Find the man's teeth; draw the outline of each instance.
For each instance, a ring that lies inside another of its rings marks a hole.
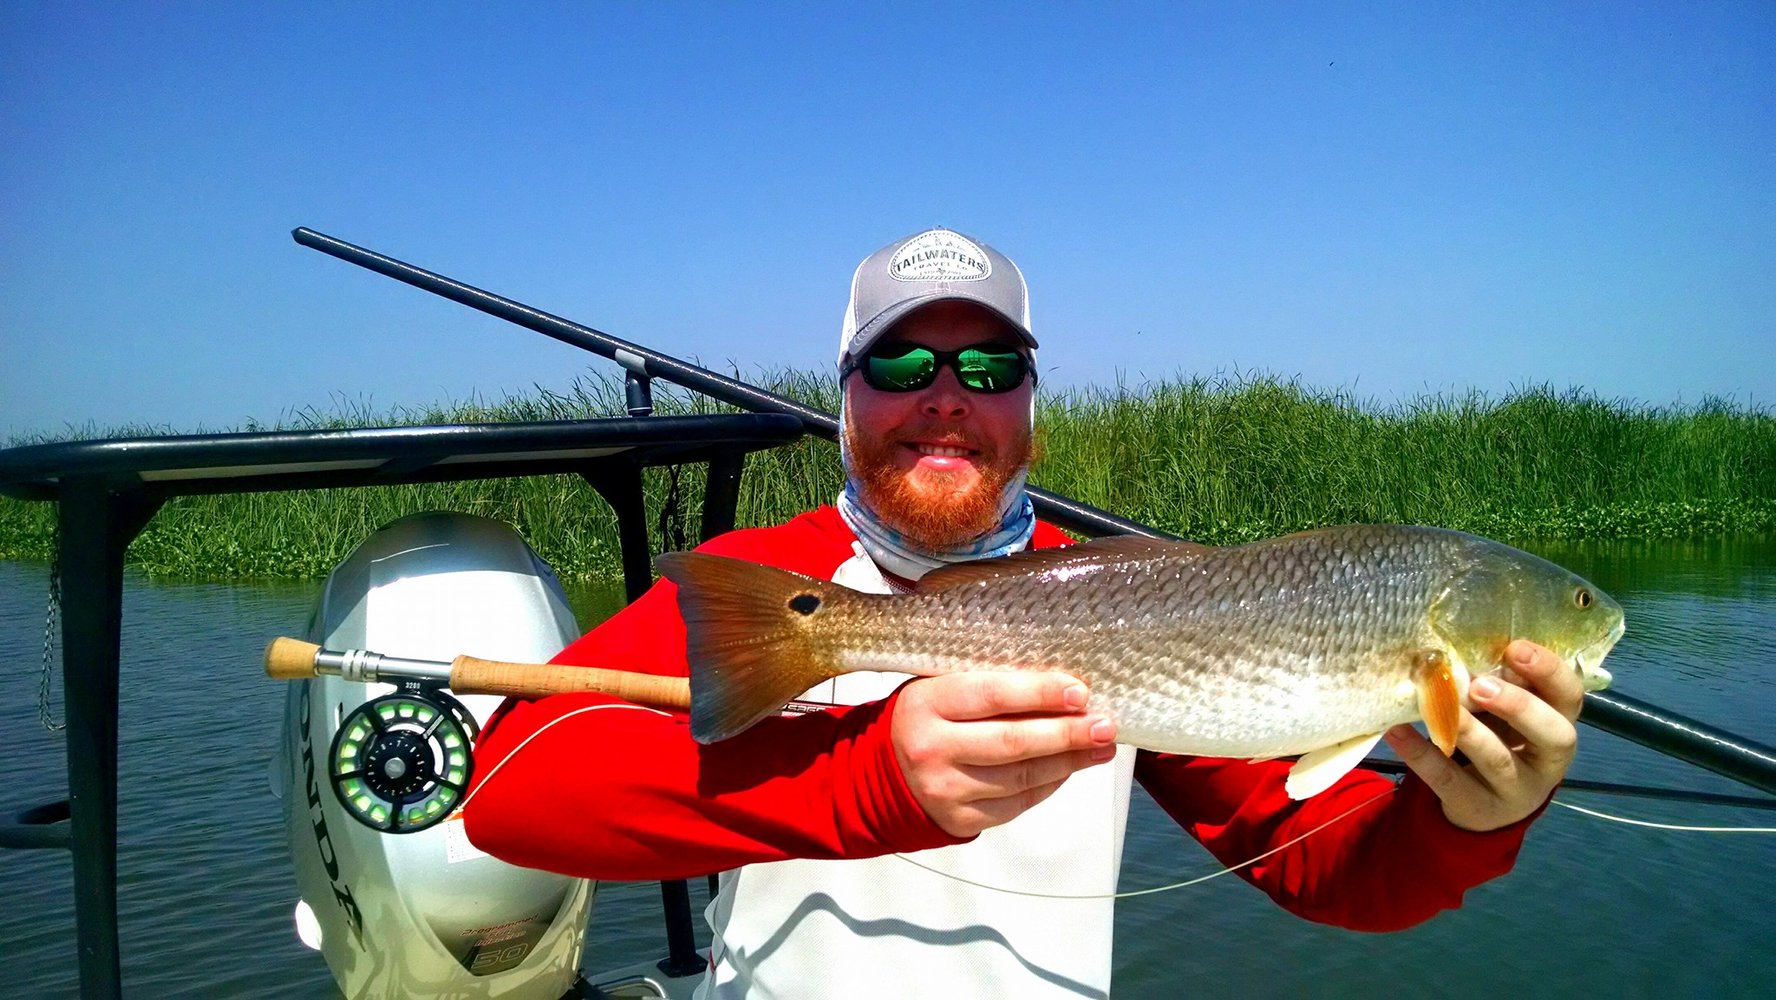
[[[965,448],[924,444],[917,444],[916,448],[921,454],[945,457],[966,457],[970,452]]]

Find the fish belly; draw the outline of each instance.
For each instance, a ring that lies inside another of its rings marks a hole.
[[[913,648],[857,650],[842,658],[847,670],[878,670],[920,675],[1019,669],[1057,670],[1081,678],[1090,690],[1087,711],[1102,711],[1118,723],[1117,742],[1159,752],[1220,757],[1247,758],[1301,754],[1419,718],[1416,694],[1402,657],[1366,657],[1363,662],[1333,662],[1307,655],[1275,654],[1259,662],[1220,662],[1198,658],[1168,658],[1147,662],[1137,656],[1070,658],[1064,650],[1044,649],[1038,641],[1018,655],[982,656],[979,650],[964,652]]]
[[[1150,687],[1131,689],[1111,683],[1093,690],[1093,705],[1100,705],[1117,720],[1119,742],[1159,752],[1230,758],[1261,758],[1305,753],[1419,718],[1415,694],[1402,692],[1398,684],[1350,683],[1328,678],[1278,672],[1273,683],[1226,683],[1196,687],[1159,680]]]

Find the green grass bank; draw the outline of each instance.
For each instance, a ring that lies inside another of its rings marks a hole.
[[[1776,414],[1717,400],[1684,407],[1646,407],[1537,386],[1504,396],[1427,397],[1385,406],[1264,376],[1232,376],[1040,392],[1039,455],[1031,480],[1038,485],[1202,542],[1231,544],[1326,524],[1376,522],[1440,525],[1509,540],[1762,534],[1776,530]],[[512,522],[564,578],[596,580],[618,577],[614,519],[598,496],[575,477],[554,477],[394,488],[183,498],[168,504],[131,547],[130,562],[149,575],[186,578],[319,577],[377,526],[411,512],[448,508]],[[621,383],[588,375],[569,390],[381,414],[347,402],[242,430],[599,417],[623,414]],[[749,459],[738,517],[742,525],[774,523],[835,496],[842,478],[835,446],[808,440]],[[0,498],[0,558],[47,558],[54,530],[49,506]],[[824,375],[789,370],[754,379],[769,389],[836,412],[837,385]],[[657,412],[716,412],[724,407],[659,384]],[[701,497],[702,469],[685,469],[678,482],[691,538]],[[671,476],[657,469],[647,479],[656,535]],[[172,432],[165,428],[82,429],[63,437],[108,437]]]

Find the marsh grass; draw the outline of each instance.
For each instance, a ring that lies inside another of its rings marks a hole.
[[[1767,532],[1776,527],[1776,417],[1765,411],[1711,399],[1688,407],[1648,407],[1535,385],[1504,396],[1425,397],[1385,406],[1263,375],[1233,375],[1045,392],[1039,403],[1039,456],[1031,477],[1035,484],[1202,542],[1232,544],[1324,524],[1367,522],[1433,524],[1516,540],[1598,537],[1682,537]],[[150,575],[188,578],[321,577],[375,527],[409,513],[446,508],[509,521],[567,579],[613,579],[619,574],[614,515],[577,476],[526,479],[289,493],[180,498],[168,504],[130,548],[130,561]],[[359,401],[335,397],[330,408],[297,410],[255,430],[607,417],[624,414],[622,383],[613,378],[585,375],[566,390],[377,413]],[[842,479],[836,446],[807,439],[748,459],[737,519],[741,525],[773,524],[833,498]],[[51,507],[0,498],[0,558],[45,558],[51,549]],[[837,386],[829,376],[794,370],[755,374],[752,382],[831,412],[838,409]],[[708,413],[730,409],[691,392],[655,385],[656,413]],[[678,476],[687,537],[695,539],[703,470],[683,469]],[[672,473],[650,469],[646,485],[655,546]],[[171,433],[167,428],[85,429],[73,429],[56,439]]]
[[[1477,393],[1456,398],[1428,397],[1382,406],[1264,376],[1231,376],[1072,392],[1050,401],[1042,414],[1046,458],[1032,473],[1036,483],[1193,539],[1226,545],[1327,524],[1362,522],[1433,524],[1504,538],[1648,537],[1767,530],[1776,524],[1776,418],[1765,412],[1712,400],[1693,407],[1650,408],[1537,385],[1496,400]]]

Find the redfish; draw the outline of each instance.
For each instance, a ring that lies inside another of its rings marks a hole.
[[[657,559],[662,573],[675,582],[688,632],[693,737],[706,743],[733,736],[832,675],[866,670],[928,675],[977,670],[1053,670],[1086,682],[1092,709],[1115,719],[1119,742],[1160,752],[1251,759],[1304,755],[1289,774],[1290,796],[1315,795],[1360,761],[1387,727],[1423,719],[1436,745],[1450,754],[1470,680],[1499,669],[1506,644],[1519,637],[1545,645],[1578,672],[1587,690],[1603,689],[1611,679],[1600,663],[1625,631],[1621,606],[1582,578],[1546,560],[1489,539],[1428,527],[1353,525],[1310,531],[1229,548],[1125,536],[945,567],[926,574],[913,594],[873,595],[748,562],[699,553],[669,553]]]

